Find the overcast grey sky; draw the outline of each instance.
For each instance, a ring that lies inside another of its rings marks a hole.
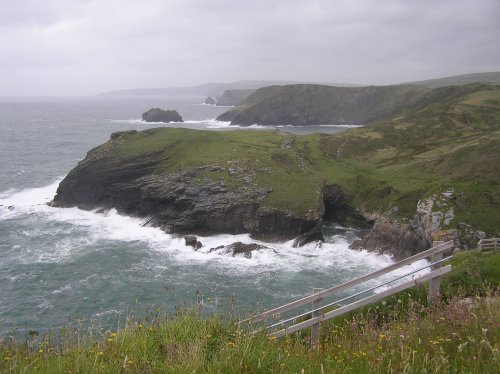
[[[164,87],[241,80],[287,80],[383,84],[483,71],[500,71],[500,0],[264,0],[17,0],[0,0],[0,95],[91,94],[121,88]]]

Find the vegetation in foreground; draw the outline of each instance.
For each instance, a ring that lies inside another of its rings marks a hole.
[[[170,317],[161,317],[159,313],[137,321],[130,321],[122,330],[88,333],[75,329],[61,330],[62,339],[49,335],[43,337],[34,335],[24,344],[7,341],[0,345],[0,372],[5,373],[274,373],[363,373],[371,372],[417,373],[500,373],[500,296],[498,287],[500,283],[500,253],[482,253],[471,251],[457,255],[453,260],[454,271],[443,281],[443,302],[433,305],[426,304],[424,288],[415,288],[322,325],[320,344],[311,348],[307,334],[296,334],[283,339],[270,339],[263,333],[252,334],[250,330],[216,316],[204,319],[192,311],[181,311]]]

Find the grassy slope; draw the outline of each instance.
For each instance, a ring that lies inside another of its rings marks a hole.
[[[268,339],[263,333],[253,335],[247,329],[239,330],[237,324],[215,316],[203,320],[193,312],[182,312],[170,317],[160,316],[158,310],[138,321],[132,321],[118,332],[105,331],[92,335],[77,327],[62,330],[63,338],[57,342],[52,335],[32,338],[24,345],[0,343],[0,372],[65,373],[243,373],[286,373],[293,372],[320,373],[323,367],[324,372],[356,373],[403,372],[409,373],[436,372],[497,373],[500,369],[500,297],[494,290],[500,284],[500,253],[482,253],[471,251],[457,255],[453,260],[454,271],[444,278],[443,285],[447,302],[429,307],[425,300],[425,290],[420,288],[410,290],[322,325],[320,343],[316,348],[310,349],[307,333],[293,335],[281,340]]]
[[[455,210],[456,217],[449,227],[455,227],[458,222],[466,222],[491,234],[500,234],[500,174],[498,170],[500,157],[500,86],[478,84],[434,90],[430,97],[396,115],[367,127],[355,129],[334,135],[316,134],[305,136],[297,136],[275,131],[241,131],[217,132],[180,129],[154,129],[119,137],[92,151],[84,162],[103,156],[119,159],[131,159],[142,154],[152,154],[160,161],[157,172],[173,172],[187,168],[208,165],[225,166],[224,171],[210,171],[208,167],[203,176],[212,179],[223,179],[227,185],[236,188],[243,188],[242,182],[235,179],[229,171],[235,168],[252,177],[253,183],[272,187],[273,191],[264,203],[270,207],[285,209],[296,214],[305,214],[315,210],[321,195],[321,187],[327,183],[338,183],[350,194],[354,205],[369,211],[385,213],[392,209],[398,219],[410,219],[415,212],[417,200],[453,188],[456,196],[451,203]]]
[[[255,123],[271,125],[280,125],[289,123],[296,125],[320,124],[341,123],[367,123],[392,113],[400,108],[411,104],[430,90],[422,86],[412,85],[354,87],[338,87],[322,85],[300,84],[298,85],[274,86],[261,88],[247,98],[243,103],[220,116],[221,119],[231,119],[233,123],[249,125]]]
[[[398,205],[400,217],[407,217],[414,210],[417,199],[438,192],[453,188],[457,197],[454,205],[457,216],[453,225],[460,221],[468,222],[491,233],[498,233],[500,229],[500,216],[498,212],[500,205],[500,175],[498,167],[500,163],[500,86],[480,85],[473,90],[464,87],[465,92],[452,95],[446,92],[445,100],[426,106],[416,112],[410,111],[404,112],[387,121],[352,132],[340,134],[325,145],[324,149],[331,153],[338,152],[342,158],[370,176],[365,181],[368,190],[391,191],[387,193],[372,194],[369,201],[351,185],[351,189],[358,197],[359,203],[364,204],[368,210],[386,210],[391,205]]]
[[[499,84],[500,82],[500,72],[484,72],[482,73],[476,73],[453,76],[434,79],[425,80],[421,81],[411,82],[409,83],[414,84],[422,85],[428,87],[438,87],[450,85],[467,84],[478,82],[485,82]]]

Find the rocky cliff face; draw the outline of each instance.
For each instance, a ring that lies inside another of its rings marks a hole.
[[[364,238],[354,242],[350,247],[354,249],[365,249],[393,256],[397,259],[403,259],[411,256],[429,248],[431,243],[429,239],[421,229],[420,227],[416,227],[383,217],[379,217],[375,222],[372,228]]]
[[[111,141],[89,152],[86,158],[60,183],[52,205],[59,207],[70,207],[74,206],[84,209],[115,208],[120,212],[134,216],[147,218],[147,224],[161,228],[167,232],[174,233],[212,234],[221,233],[250,233],[254,238],[271,241],[287,240],[314,229],[321,231],[322,211],[323,207],[320,203],[315,214],[295,215],[286,209],[279,209],[267,207],[262,203],[272,191],[271,187],[249,182],[246,170],[233,168],[214,164],[186,168],[177,172],[157,172],[164,159],[159,153],[149,153],[131,158],[112,157],[109,152],[113,145],[123,141],[123,136],[135,136],[140,137],[143,133],[131,132],[113,133]],[[246,185],[242,188],[229,187],[221,179],[215,180],[207,177],[207,173],[220,173],[231,172],[233,180],[240,181]]]
[[[235,106],[241,104],[245,100],[252,94],[256,91],[253,89],[232,89],[230,90],[225,90],[222,96],[217,102],[216,106]]]
[[[498,166],[499,161],[500,86],[474,84],[436,89],[405,110],[364,127],[333,135],[317,134],[297,136],[280,131],[199,131],[184,129],[165,128],[115,133],[108,142],[92,150],[61,183],[53,204],[57,206],[77,206],[88,209],[113,207],[124,213],[147,218],[149,222],[170,232],[209,233],[250,233],[255,237],[270,240],[297,238],[296,245],[322,238],[321,226],[324,219],[331,219],[349,226],[372,220],[376,223],[358,246],[403,257],[427,248],[432,240],[459,239],[461,246],[473,246],[477,237],[498,236],[500,199]],[[282,89],[278,87],[265,89],[265,95],[274,96]],[[260,94],[247,100],[248,107],[263,99]],[[355,208],[363,209],[363,216]]]

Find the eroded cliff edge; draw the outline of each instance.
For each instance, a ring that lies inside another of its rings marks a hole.
[[[256,238],[269,241],[294,239],[299,236],[298,246],[311,240],[322,238],[322,224],[325,211],[324,197],[333,202],[342,199],[340,189],[333,194],[330,186],[314,183],[309,185],[306,179],[296,173],[299,160],[294,145],[295,137],[287,134],[267,133],[261,135],[253,132],[206,132],[182,129],[151,129],[141,132],[114,133],[108,142],[90,151],[85,159],[78,164],[61,183],[52,204],[59,207],[76,206],[83,209],[112,208],[129,215],[147,217],[149,225],[158,226],[170,233],[190,233],[205,234],[228,233],[249,233]],[[350,210],[342,216],[353,215]],[[300,193],[299,187],[308,189]]]
[[[347,225],[373,225],[358,247],[404,257],[424,249],[435,239],[455,239],[458,245],[472,245],[479,235],[500,235],[500,176],[498,172],[500,161],[500,86],[481,84],[437,88],[427,100],[416,108],[409,108],[369,126],[333,135],[321,134],[298,136],[276,131],[263,132],[247,131],[216,132],[181,129],[157,129],[113,134],[108,142],[92,150],[61,183],[53,202],[55,206],[78,206],[86,209],[115,208],[124,213],[147,218],[151,224],[175,233],[251,233],[254,237],[270,241],[298,238],[298,244],[321,238],[321,223],[328,218]]]

